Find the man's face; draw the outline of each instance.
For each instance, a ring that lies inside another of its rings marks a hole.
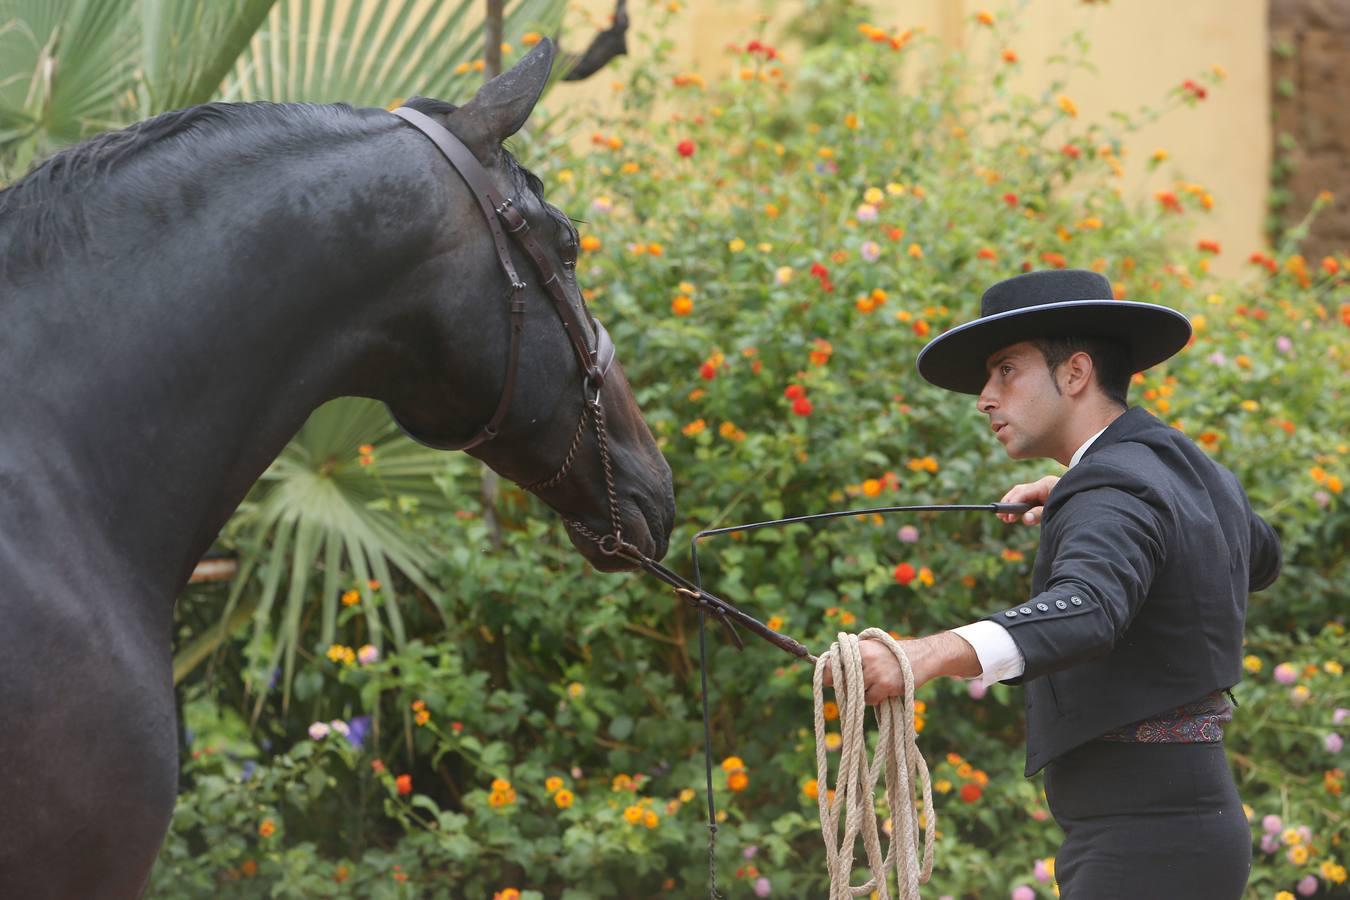
[[[989,376],[977,400],[977,408],[988,416],[995,434],[1010,458],[1059,458],[1063,442],[1061,431],[1069,410],[1067,400],[1058,390],[1041,351],[1031,342],[1021,342],[1002,349],[991,355],[985,363]]]

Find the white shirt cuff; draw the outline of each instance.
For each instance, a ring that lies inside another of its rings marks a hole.
[[[1025,669],[1025,660],[1007,629],[992,621],[982,620],[951,630],[972,646],[982,667],[982,674],[970,680],[978,681],[985,687],[1021,675]]]

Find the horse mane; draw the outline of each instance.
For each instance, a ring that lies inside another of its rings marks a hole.
[[[61,150],[34,166],[24,177],[0,191],[0,236],[8,232],[8,242],[0,241],[0,275],[27,265],[40,268],[55,253],[84,248],[88,237],[87,217],[100,187],[110,175],[129,170],[131,161],[158,156],[163,165],[139,174],[150,190],[152,180],[160,184],[193,177],[208,149],[217,155],[223,142],[244,158],[283,151],[312,140],[319,127],[356,111],[348,104],[282,104],[267,102],[235,103],[215,102],[161,114],[116,131],[107,132]],[[504,150],[503,158],[517,190],[528,190],[538,198],[557,225],[576,240],[576,232],[569,218],[543,201],[543,183]],[[415,96],[405,104],[426,114],[452,114],[458,107],[445,101]]]
[[[206,148],[217,148],[227,135],[242,152],[248,152],[265,135],[291,143],[296,136],[312,134],[316,124],[353,109],[347,104],[212,103],[166,112],[116,131],[107,132],[60,150],[34,166],[28,173],[0,192],[0,232],[9,231],[10,239],[0,263],[12,269],[21,262],[40,267],[55,251],[83,247],[87,239],[87,210],[108,176],[128,170],[131,161],[156,156],[165,164],[153,173],[154,181],[171,181],[192,175]],[[174,157],[164,158],[163,154],[176,150]],[[150,175],[143,175],[149,188]],[[290,127],[277,129],[279,122]]]

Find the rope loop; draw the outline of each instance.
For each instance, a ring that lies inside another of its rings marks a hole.
[[[899,643],[881,628],[868,628],[858,635],[840,632],[836,643],[816,660],[813,679],[818,802],[830,881],[829,900],[844,900],[876,893],[878,900],[892,900],[889,886],[892,869],[897,879],[897,900],[919,900],[919,887],[931,877],[936,822],[928,767],[916,745],[913,678],[910,663]],[[877,747],[869,761],[865,725],[866,706],[859,639],[874,639],[887,648],[899,663],[905,682],[904,698],[889,698],[877,705],[875,714],[879,731]],[[842,738],[834,797],[828,788],[829,764],[825,740],[824,676],[827,666],[831,673]],[[876,786],[883,773],[886,805],[892,824],[884,858],[878,821]],[[861,834],[871,878],[858,887],[850,884],[854,861],[854,844]],[[922,819],[916,807],[915,788],[922,794]],[[922,858],[919,851],[919,830],[923,831]]]

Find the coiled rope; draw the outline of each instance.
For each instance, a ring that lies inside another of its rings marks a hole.
[[[931,874],[936,823],[928,768],[916,744],[912,667],[899,643],[882,629],[869,628],[856,635],[841,632],[829,651],[816,658],[813,679],[818,802],[830,881],[829,900],[846,900],[876,892],[878,900],[890,900],[889,883],[892,869],[897,879],[897,900],[919,900],[919,885],[927,882]],[[905,681],[904,696],[885,699],[875,708],[879,729],[877,748],[869,761],[865,726],[866,702],[858,641],[872,638],[890,650],[899,664]],[[831,797],[825,729],[823,677],[827,667],[831,674],[840,724],[841,742],[836,786]],[[883,858],[876,797],[876,784],[884,772],[885,802],[893,825]],[[851,886],[855,841],[861,833],[871,877],[863,885]],[[918,834],[922,823],[915,802],[915,786],[921,787],[923,848],[920,860]],[[839,834],[841,814],[843,819],[843,836]]]

